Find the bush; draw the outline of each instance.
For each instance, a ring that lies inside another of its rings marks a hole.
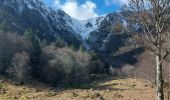
[[[29,51],[30,47],[31,49],[31,45],[25,38],[13,33],[14,34],[8,33],[0,33],[0,74],[5,74],[7,70],[11,63],[11,61],[13,57],[16,53],[26,51],[26,52]]]
[[[102,62],[98,57],[96,53],[97,52],[92,51],[94,52],[91,52],[91,59],[89,67],[90,74],[103,74],[108,73],[107,68],[106,69],[107,65]]]
[[[98,59],[96,60],[92,60],[90,63],[89,69],[91,74],[101,74],[105,73],[105,67],[104,63],[103,63]]]
[[[134,66],[130,65],[126,64],[128,65],[124,65],[123,67],[117,68],[118,67],[115,68],[111,66],[110,67],[110,74],[114,76],[123,77],[134,77],[135,73],[135,69]]]
[[[89,63],[90,57],[87,53],[84,53],[80,51],[77,51],[77,52],[67,47],[61,48],[59,48],[55,47],[55,44],[52,44],[52,45],[44,47],[42,51],[42,62],[44,62],[45,66],[43,66],[42,70],[43,78],[46,82],[51,83],[56,85],[60,83],[64,83],[67,85],[71,86],[75,85],[79,85],[88,81],[89,77],[88,67]]]
[[[27,53],[25,52],[21,52],[23,53],[16,53],[13,58],[12,61],[11,66],[8,72],[11,74],[12,74],[13,77],[17,79],[16,80],[22,84],[22,82],[23,84],[25,80],[29,71],[29,57]]]
[[[130,65],[126,64],[128,65],[123,66],[121,70],[122,73],[124,77],[134,77],[135,75],[135,70],[134,66]]]
[[[111,66],[110,67],[109,69],[110,73],[108,74],[115,76],[120,76],[118,77],[122,76],[122,73],[120,68],[115,68]]]

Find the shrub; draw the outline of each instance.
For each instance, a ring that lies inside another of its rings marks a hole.
[[[121,70],[123,76],[126,77],[134,77],[135,75],[135,70],[134,66],[130,65],[126,64],[128,65],[123,66]]]
[[[105,73],[105,67],[104,63],[103,63],[98,59],[96,60],[92,60],[90,63],[89,69],[91,74],[101,74]]]
[[[92,51],[94,52],[91,52],[91,59],[89,67],[90,74],[103,74],[107,72],[106,66],[108,66],[102,62],[98,57],[96,53],[97,52]]]
[[[120,67],[116,68],[118,67],[115,68],[111,66],[110,67],[110,74],[114,76],[123,77],[134,77],[135,73],[135,69],[134,66],[130,65],[126,64],[128,65],[123,65],[125,66],[118,68]]]
[[[29,41],[26,40],[22,37],[18,35],[13,33],[14,34],[10,33],[0,33],[0,74],[2,74],[6,73],[6,72],[8,68],[8,66],[10,66],[11,61],[14,55],[18,52],[29,51],[30,47],[31,49],[31,43],[30,45]]]
[[[122,76],[122,73],[120,68],[115,68],[111,66],[110,65],[109,72],[110,70],[110,75],[117,76]]]
[[[16,53],[13,58],[12,61],[11,66],[8,72],[10,72],[10,74],[12,74],[17,81],[21,83],[24,83],[25,80],[29,71],[29,57],[27,53],[25,52],[21,52],[23,53]]]

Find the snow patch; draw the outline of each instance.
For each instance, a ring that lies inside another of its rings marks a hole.
[[[81,36],[83,40],[87,40],[90,36],[90,33],[95,30],[97,30],[99,25],[100,25],[100,23],[104,18],[104,16],[100,16],[100,17],[93,18],[86,20],[78,20],[70,17],[71,21],[68,22],[68,23],[75,32],[77,34]],[[90,26],[87,26],[87,24],[90,24]]]

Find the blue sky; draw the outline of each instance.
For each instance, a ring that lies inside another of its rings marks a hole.
[[[83,20],[86,19],[90,18],[95,17],[109,13],[119,11],[122,4],[123,5],[128,3],[128,0],[43,0],[45,4],[55,9],[61,9],[71,16],[77,19]]]

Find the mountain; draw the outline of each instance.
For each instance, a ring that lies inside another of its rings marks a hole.
[[[61,10],[55,10],[47,7],[39,0],[1,0],[0,9],[0,16],[1,14],[0,21],[1,21],[0,25],[1,30],[6,31],[16,32],[17,33],[22,34],[24,33],[26,29],[31,28],[41,39],[45,39],[49,41],[55,41],[55,39],[59,38],[63,38],[67,43],[71,44],[71,42],[75,41],[74,43],[86,40],[90,37],[90,33],[93,31],[98,31],[98,30],[101,26],[102,21],[108,19],[108,17],[104,16],[96,17],[98,18],[93,18],[83,21],[75,19],[71,17],[63,11]]]
[[[115,59],[115,56],[117,61],[115,61],[114,65],[118,63],[119,64],[117,65],[131,62],[131,63],[135,62],[134,53],[135,55],[137,51],[138,53],[138,48],[134,48],[134,43],[130,36],[123,29],[123,25],[126,25],[125,21],[121,15],[121,13],[112,13],[97,17],[86,20],[78,20],[70,16],[63,11],[59,9],[60,10],[55,10],[51,8],[48,7],[39,0],[0,0],[1,1],[0,6],[0,30],[4,31],[5,32],[14,32],[22,35],[27,29],[31,29],[41,40],[45,40],[49,42],[53,42],[57,40],[58,39],[63,39],[67,44],[72,45],[72,44],[78,48],[81,44],[82,45],[88,50],[97,52],[97,55],[104,61],[108,63],[113,64],[113,59]],[[133,58],[129,60],[129,58]]]

